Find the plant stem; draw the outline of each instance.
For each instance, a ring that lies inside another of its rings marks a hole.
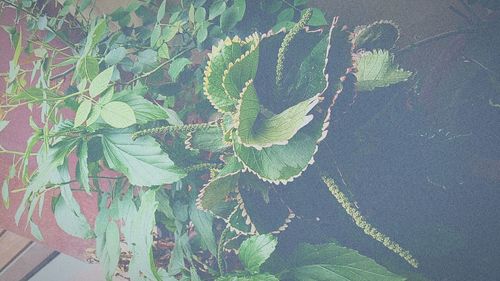
[[[464,34],[473,33],[486,28],[482,27],[475,27],[469,28],[471,27],[467,28],[464,28],[445,32],[425,38],[421,40],[410,44],[396,51],[395,50],[395,54],[399,54],[404,53],[418,47],[446,38],[457,35]]]
[[[194,49],[194,47],[190,47],[178,53],[178,54],[171,58],[163,62],[155,68],[154,69],[139,76],[125,83],[127,85],[131,84],[138,80],[146,77],[154,73],[160,69],[164,66],[173,61],[187,52],[188,52]]]

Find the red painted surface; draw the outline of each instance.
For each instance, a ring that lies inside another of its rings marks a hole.
[[[43,214],[41,219],[36,212],[33,216],[34,220],[39,226],[44,238],[42,242],[51,248],[78,258],[84,259],[85,248],[93,247],[95,241],[91,240],[83,240],[69,235],[62,231],[57,225],[51,210],[51,197],[58,194],[54,192],[50,192],[46,194],[43,206]],[[28,109],[25,105],[15,110],[8,113],[3,119],[10,121],[9,125],[0,133],[0,144],[6,149],[14,151],[24,151],[26,146],[26,142],[33,132],[29,124],[29,116],[34,116],[36,121],[38,117],[37,125],[40,125],[39,118],[39,108]],[[28,238],[33,239],[29,229],[26,225],[26,215],[22,217],[19,227],[15,223],[14,216],[22,198],[23,192],[14,193],[10,192],[10,208],[6,209],[1,203],[0,210],[0,228],[4,228]],[[90,196],[82,192],[74,192],[74,196],[80,204],[83,213],[88,219],[92,226],[97,212],[97,195]],[[0,29],[0,73],[6,73],[9,69],[9,59],[12,58],[13,52],[8,35],[3,29]],[[0,154],[0,182],[1,184],[8,173],[9,167],[12,163],[13,159],[13,155]],[[15,11],[12,9],[5,9],[0,15],[0,25],[12,26],[14,23]],[[29,69],[32,65],[31,63],[34,57],[23,53],[20,60],[21,69]],[[15,179],[10,181],[9,190],[11,191],[25,187],[20,180]],[[6,87],[4,79],[0,80],[0,94],[2,99]],[[33,157],[30,163],[30,172],[36,167],[36,161]],[[16,27],[23,30],[23,34],[27,34],[26,26],[22,24]],[[70,167],[74,172],[75,159],[70,159]]]

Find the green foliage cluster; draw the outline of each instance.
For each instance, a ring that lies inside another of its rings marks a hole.
[[[280,254],[273,254],[278,240],[272,236],[285,230],[295,214],[277,194],[278,186],[291,184],[309,167],[327,134],[337,98],[354,76],[356,92],[366,92],[405,81],[412,74],[398,67],[391,52],[399,35],[399,29],[391,22],[381,21],[349,31],[335,20],[329,27],[322,10],[307,7],[307,0],[282,1],[274,0],[185,0],[175,4],[165,1],[135,1],[104,16],[93,16],[92,11],[97,3],[92,0],[48,2],[0,0],[3,14],[10,9],[17,10],[16,22],[4,28],[10,36],[14,54],[11,60],[2,105],[6,115],[24,105],[34,110],[30,120],[33,133],[24,152],[1,150],[13,154],[13,163],[2,189],[3,203],[9,208],[9,181],[19,175],[26,187],[15,217],[17,223],[26,222],[35,238],[42,240],[43,236],[34,220],[35,211],[41,217],[46,194],[54,189],[60,191],[51,201],[56,222],[65,232],[83,239],[96,239],[96,256],[103,266],[107,280],[112,280],[124,252],[130,254],[127,274],[133,280],[343,280],[403,280],[368,258],[336,244],[299,246],[292,258],[280,262]],[[75,191],[98,195],[99,212],[94,226],[90,225],[74,196]],[[169,251],[168,266],[157,263],[158,237],[168,237],[176,243]],[[19,62],[23,52],[35,54],[31,65],[27,67]],[[27,22],[28,35],[15,26],[20,22]],[[34,160],[38,169],[32,172],[27,167]],[[75,156],[77,161],[73,172],[69,161]],[[266,273],[260,267],[276,262]],[[1,120],[0,131],[9,125],[9,121]],[[233,258],[225,252],[238,252],[238,259]],[[40,119],[36,115],[35,107],[41,110]],[[250,35],[243,40],[237,35]]]

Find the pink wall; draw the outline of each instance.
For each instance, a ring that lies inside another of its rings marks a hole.
[[[33,216],[35,221],[39,226],[45,240],[41,242],[58,251],[83,259],[84,257],[85,249],[94,246],[95,242],[92,240],[83,240],[71,236],[62,231],[57,225],[53,216],[51,209],[51,197],[58,194],[50,191],[46,196],[43,211],[43,217],[39,218],[37,214]],[[30,111],[25,105],[7,114],[3,119],[10,120],[9,124],[0,134],[0,144],[6,149],[16,151],[24,151],[27,139],[31,136],[32,130],[28,122],[30,115],[39,116],[37,107]],[[22,218],[19,226],[15,225],[14,216],[24,193],[10,193],[10,207],[8,210],[0,203],[0,228],[4,228],[34,240],[31,234],[29,228],[26,228],[26,215]],[[13,54],[8,35],[3,29],[0,29],[0,73],[6,73],[9,69],[9,60]],[[75,192],[74,195],[80,204],[83,212],[89,220],[92,225],[97,211],[96,196],[95,194],[91,197],[82,192]],[[7,174],[13,159],[13,155],[0,154],[0,183],[2,183]],[[0,15],[0,25],[12,26],[14,24],[15,10],[11,9],[5,9]],[[30,68],[34,56],[23,53],[20,60],[21,68]],[[24,187],[20,180],[15,179],[10,182],[9,190],[15,190]],[[0,97],[4,99],[4,92],[6,87],[4,79],[0,79]],[[27,34],[25,25],[21,24],[16,27],[23,30],[23,34]],[[32,171],[35,165],[30,165]],[[32,164],[36,161],[33,157]],[[74,168],[74,158],[72,162]]]

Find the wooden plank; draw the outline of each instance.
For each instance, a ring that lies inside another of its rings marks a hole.
[[[37,243],[32,243],[9,264],[4,270],[0,272],[0,281],[5,280],[27,280],[38,272],[42,268],[54,259],[58,254],[58,253],[41,244]]]
[[[16,258],[18,254],[22,252],[26,247],[30,245],[31,241],[28,239],[7,231],[0,237],[0,272],[2,272],[5,267],[14,259]]]

